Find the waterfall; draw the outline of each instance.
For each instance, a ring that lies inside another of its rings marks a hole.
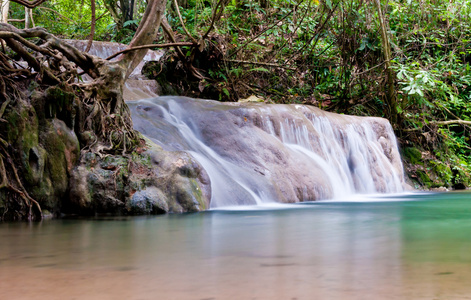
[[[393,193],[403,191],[405,184],[402,164],[392,127],[387,120],[381,118],[348,116],[329,113],[311,106],[250,103],[222,103],[215,101],[168,96],[129,102],[135,128],[166,150],[188,152],[200,163],[209,175],[212,190],[211,207],[253,204],[276,201],[288,203],[329,199],[341,199],[356,193]]]

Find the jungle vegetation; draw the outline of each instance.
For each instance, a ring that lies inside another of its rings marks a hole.
[[[10,25],[1,24],[0,36],[3,40],[0,69],[2,106],[3,111],[13,93],[12,83],[21,80],[37,81],[44,86],[56,86],[84,93],[89,112],[99,111],[93,121],[88,119],[81,130],[101,131],[103,143],[94,145],[96,151],[128,151],[138,144],[128,122],[125,105],[119,95],[119,83],[102,90],[97,88],[97,82],[111,84],[105,77],[115,72],[117,64],[122,68],[117,76],[124,79],[144,50],[129,52],[115,65],[83,53],[78,53],[59,42],[63,38],[113,41],[148,48],[167,48],[165,58],[145,67],[146,76],[157,79],[165,93],[227,101],[236,101],[253,96],[269,103],[299,103],[317,106],[328,111],[365,116],[379,116],[389,119],[398,137],[410,178],[417,186],[466,188],[471,185],[471,160],[471,0],[389,0],[175,0],[164,1],[140,0],[45,0],[28,1],[11,1],[7,20]],[[72,78],[78,76],[77,67],[92,75],[96,85],[74,85]],[[65,56],[68,73],[50,63],[47,68],[28,53],[35,53],[64,65]],[[6,64],[12,58],[21,58],[30,64],[25,70]],[[149,14],[151,6],[160,12],[157,19]],[[123,118],[109,118],[118,111]],[[142,29],[151,34],[142,39]],[[23,5],[31,7],[29,12]]]

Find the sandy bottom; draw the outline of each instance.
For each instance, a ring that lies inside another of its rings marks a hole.
[[[216,264],[210,259],[196,268],[179,264],[172,268],[153,269],[144,267],[136,268],[123,266],[110,268],[74,269],[63,269],[45,264],[32,267],[2,265],[0,271],[0,299],[202,299],[368,299],[471,299],[471,270],[469,265],[458,265],[420,264],[406,266],[379,266],[375,268],[368,265],[364,268],[360,266],[347,270],[334,265],[329,269],[320,269],[313,265],[300,265],[287,258],[268,259],[252,258],[242,262],[235,258],[225,257],[224,265]]]

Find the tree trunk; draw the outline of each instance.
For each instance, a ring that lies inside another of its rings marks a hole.
[[[8,0],[2,0],[4,1],[0,1],[1,15],[1,21],[2,23],[6,23],[8,22],[9,4],[10,1]]]
[[[129,47],[133,47],[141,45],[150,44],[155,40],[166,8],[166,0],[151,0],[149,2],[140,24],[132,41],[130,42]],[[126,53],[120,61],[120,65],[127,70],[125,78],[126,80],[134,69],[142,60],[148,51],[147,49],[143,49]]]
[[[34,27],[33,17],[32,13],[32,9],[30,8],[26,8],[25,6],[25,29]]]
[[[386,101],[389,108],[390,118],[391,123],[392,123],[394,127],[398,120],[396,96],[394,83],[395,81],[395,75],[391,67],[391,62],[392,58],[391,53],[391,49],[387,33],[387,27],[384,16],[382,12],[380,0],[374,0],[377,9],[380,26],[381,41],[382,45],[382,49],[384,57],[387,76],[386,89]]]

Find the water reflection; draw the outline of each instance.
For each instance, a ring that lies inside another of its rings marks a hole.
[[[85,220],[58,220],[39,223],[18,223],[0,224],[0,299],[157,299],[200,299],[462,299],[471,293],[468,283],[471,272],[471,203],[468,199],[470,194],[456,194],[408,195],[418,201],[348,202],[323,202],[286,209],[276,209],[241,211],[212,211],[203,213],[149,217]]]

